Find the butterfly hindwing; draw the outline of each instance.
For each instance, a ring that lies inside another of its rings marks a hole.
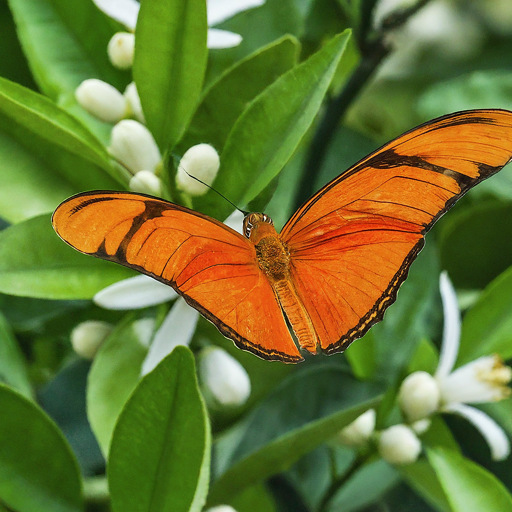
[[[324,351],[330,353],[341,351],[381,319],[386,308],[394,302],[399,286],[405,279],[410,266],[424,244],[424,236],[440,216],[444,213],[468,190],[503,167],[512,157],[512,112],[499,110],[477,110],[448,115],[416,128],[387,144],[326,185],[295,213],[282,230],[281,237],[289,248],[291,261],[290,273],[293,284],[311,319]]]
[[[215,324],[224,335],[234,340],[236,344],[265,358],[295,362],[302,359],[291,337],[271,286],[257,265],[254,246],[244,237],[218,221],[171,203],[139,194],[108,192],[93,192],[71,197],[54,212],[53,223],[56,231],[66,242],[79,251],[133,268],[172,286],[189,303]]]

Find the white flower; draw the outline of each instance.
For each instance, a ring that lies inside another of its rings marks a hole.
[[[145,170],[154,171],[156,167],[161,161],[161,155],[150,131],[143,125],[137,121],[133,120],[122,120],[112,129],[109,153],[113,156],[134,174],[140,171]]]
[[[130,69],[133,63],[135,43],[135,37],[133,33],[123,32],[117,32],[110,40],[107,49],[108,56],[113,66],[119,69]]]
[[[113,284],[97,293],[93,299],[96,304],[106,309],[121,310],[137,309],[144,308],[177,299],[175,303],[169,312],[154,336],[149,351],[142,368],[142,374],[146,374],[151,370],[178,345],[188,346],[192,339],[199,316],[198,312],[187,304],[171,287],[145,275],[139,275]],[[241,233],[243,218],[240,212],[236,211],[225,220],[232,228]]]
[[[420,435],[426,432],[430,427],[432,422],[430,418],[425,418],[412,423],[410,426],[414,432],[418,435]]]
[[[81,83],[75,92],[75,98],[80,105],[91,114],[100,119],[106,122],[115,123],[119,121],[125,116],[127,108],[127,102],[124,96],[115,88],[107,83],[97,79],[88,79]]]
[[[82,358],[92,360],[103,342],[112,331],[113,326],[105,322],[89,320],[78,324],[73,330],[71,334],[71,343],[76,353]]]
[[[94,0],[94,3],[107,15],[123,24],[129,29],[135,31],[140,4],[135,0]],[[229,18],[242,11],[262,5],[266,0],[208,0],[207,4],[208,24],[213,25],[217,24]],[[210,29],[208,32],[208,48],[226,48],[239,45],[242,39],[240,35],[227,31],[216,29]]]
[[[161,194],[161,181],[152,171],[143,170],[136,173],[131,179],[129,183],[129,189],[135,192],[148,194],[157,196]]]
[[[187,150],[181,159],[178,168],[176,176],[176,184],[179,189],[187,193],[191,196],[200,196],[205,194],[209,189],[208,185],[212,184],[218,172],[220,165],[220,161],[218,153],[211,145],[203,143],[193,146]],[[201,183],[194,178],[200,180],[207,185]]]
[[[212,346],[203,349],[199,357],[199,374],[201,383],[206,390],[207,395],[210,394],[219,405],[226,406],[237,407],[242,405],[248,400],[251,390],[251,385],[249,377],[244,367],[234,358],[223,349],[219,347]]]
[[[144,124],[145,124],[145,118],[143,113],[139,95],[136,86],[134,82],[131,82],[127,87],[124,92],[124,96],[127,102],[127,115],[135,117],[135,119]]]
[[[374,409],[369,409],[344,428],[337,434],[336,439],[337,441],[346,446],[357,448],[365,445],[370,438],[374,431],[376,422],[376,413]]]
[[[220,505],[208,509],[204,512],[237,512],[234,508],[228,505]]]
[[[439,389],[436,380],[429,373],[422,371],[418,371],[411,374],[402,382],[398,396],[398,402],[410,423],[427,417],[437,410],[439,405],[440,395]]]
[[[395,465],[403,465],[410,464],[416,461],[421,451],[421,443],[413,430],[409,427],[402,424],[398,424],[390,427],[380,433],[378,443],[378,450],[383,459],[389,463]]]

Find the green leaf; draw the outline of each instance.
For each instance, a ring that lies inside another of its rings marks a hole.
[[[338,431],[364,412],[378,403],[378,385],[366,383],[360,383],[339,368],[328,363],[307,371],[297,372],[284,382],[276,392],[253,411],[242,432],[238,433],[238,441],[228,446],[229,453],[223,455],[224,471],[218,480],[214,482],[208,500],[210,506],[228,501],[246,488],[288,468],[301,457],[335,435]]]
[[[30,381],[27,372],[26,363],[17,341],[8,322],[0,312],[0,381],[14,388],[27,398],[32,398],[33,393]]]
[[[479,298],[474,307],[467,312],[462,323],[461,340],[458,358],[458,365],[464,364],[484,355],[497,353],[505,360],[512,358],[512,266],[488,285]]]
[[[350,478],[328,504],[326,508],[326,512],[349,512],[357,510],[375,501],[387,490],[391,488],[399,482],[399,474],[397,470],[381,459],[366,464]]]
[[[274,501],[271,493],[263,483],[258,485],[254,486],[247,489],[236,497],[233,501],[229,503],[237,512],[279,512]]]
[[[355,376],[360,379],[366,380],[372,378],[375,372],[376,367],[375,354],[375,340],[373,331],[370,331],[362,338],[355,343],[351,344],[345,353],[345,355],[351,366]]]
[[[429,340],[424,338],[420,341],[414,354],[410,360],[407,371],[408,374],[418,371],[425,371],[433,375],[437,369],[439,357],[438,351],[434,344]]]
[[[131,315],[119,324],[104,343],[95,357],[89,373],[87,391],[87,412],[90,424],[105,457],[107,459],[111,439],[117,419],[129,397],[139,381],[142,363],[147,353],[147,348],[142,345],[137,334],[135,323]]]
[[[293,154],[302,138],[311,125],[319,109],[350,35],[350,31],[346,31],[332,39],[327,45],[303,63],[284,74],[252,101],[239,117],[229,135],[221,156],[222,164],[215,182],[215,187],[233,202],[242,206],[247,204],[259,194],[281,170]],[[220,201],[210,193],[193,203],[199,210],[223,219],[228,216],[232,207]]]
[[[468,289],[483,288],[491,281],[512,264],[512,238],[504,235],[512,224],[512,202],[505,203],[494,201],[487,201],[450,214],[443,223],[441,227],[441,235],[439,239],[442,267],[448,271],[451,279],[456,287]]]
[[[84,79],[99,78],[117,87],[124,87],[128,81],[128,74],[115,69],[109,61],[106,50],[109,41],[118,26],[108,18],[90,1],[71,2],[64,0],[8,0],[13,14],[21,43],[33,74],[41,90],[53,99],[62,101],[66,98],[72,97],[76,88]]]
[[[53,421],[34,403],[8,387],[0,385],[0,409],[2,413],[0,425],[0,437],[3,441],[0,453],[0,500],[13,509],[25,512],[78,512],[83,510],[80,475],[76,461],[67,442]]]
[[[162,151],[173,147],[185,130],[196,107],[201,92],[207,60],[206,39],[207,35],[206,2],[202,0],[147,0],[142,2],[136,29],[136,45],[133,72],[148,127]]]
[[[104,147],[95,136],[71,115],[57,106],[46,97],[0,77],[0,113],[8,118],[12,122],[18,123],[28,130],[35,133],[45,140],[62,147],[71,153],[79,156],[96,164],[108,172],[111,172],[110,158]]]
[[[117,423],[112,440],[108,470],[109,484],[114,510],[126,512],[199,512],[202,508],[208,487],[208,478],[210,459],[210,434],[207,413],[198,388],[193,355],[187,347],[178,347],[151,372],[142,379],[125,406]]]
[[[42,215],[8,228],[0,233],[0,292],[12,295],[28,296],[38,298],[65,299],[89,299],[100,290],[113,283],[125,278],[133,276],[134,272],[118,265],[81,254],[65,244],[53,231],[49,215]]]
[[[438,477],[454,512],[501,512],[512,509],[512,497],[504,485],[491,473],[482,467],[457,453],[446,449],[437,448],[427,450],[428,458]]]
[[[247,105],[252,100],[281,75],[293,67],[297,60],[297,54],[300,46],[297,40],[291,36],[284,36],[250,55],[227,70],[204,92],[203,97],[186,133],[179,144],[178,151],[184,152],[193,145],[205,142],[214,146],[217,150],[221,151],[230,132],[235,122]]]

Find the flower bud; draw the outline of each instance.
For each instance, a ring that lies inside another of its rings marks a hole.
[[[107,50],[109,58],[114,67],[121,69],[130,69],[133,63],[135,42],[135,38],[134,34],[126,32],[117,32],[109,41]]]
[[[113,328],[110,324],[100,321],[89,320],[81,323],[74,328],[71,334],[71,343],[75,352],[82,358],[92,360],[96,354],[100,346],[111,332]]]
[[[224,406],[241,406],[246,402],[250,395],[251,389],[251,385],[249,377],[244,367],[234,358],[224,350],[218,347],[208,347],[201,352],[199,360],[199,373],[201,382],[205,391],[205,398],[212,397],[215,403]]]
[[[380,454],[384,460],[391,464],[398,465],[403,465],[410,464],[416,461],[421,451],[421,442],[411,428],[402,424],[397,424],[381,432],[378,443],[378,449]]]
[[[433,421],[429,418],[425,418],[412,423],[410,426],[414,432],[418,435],[421,435],[427,431],[430,427]]]
[[[234,508],[228,505],[220,505],[208,509],[204,512],[237,512]]]
[[[202,143],[194,146],[188,149],[183,156],[180,162],[176,176],[176,183],[178,188],[192,196],[199,196],[203,195],[209,190],[208,187],[190,177],[189,174],[202,181],[208,185],[212,184],[218,172],[220,165],[220,161],[218,153],[211,145]]]
[[[115,123],[121,120],[125,116],[127,108],[127,102],[124,96],[115,88],[107,83],[97,79],[89,79],[82,82],[75,92],[75,98],[80,105],[91,114],[103,121],[111,123]]]
[[[134,192],[142,193],[152,195],[157,195],[157,196],[161,194],[161,181],[152,171],[143,170],[136,173],[131,179],[129,183],[129,189]]]
[[[427,417],[439,408],[440,393],[438,385],[434,377],[428,373],[423,371],[418,371],[409,375],[402,383],[398,397],[399,405],[409,421],[413,422]]]
[[[136,86],[134,82],[131,82],[127,87],[124,92],[124,96],[127,102],[127,115],[135,117],[141,123],[145,124],[145,118],[143,113],[139,95]]]
[[[372,434],[375,428],[376,418],[376,413],[374,409],[370,409],[362,414],[351,423],[340,431],[336,437],[336,440],[342,444],[349,447],[355,448],[363,446],[368,440]]]
[[[114,126],[111,136],[111,144],[109,148],[110,154],[123,164],[134,174],[140,171],[145,170],[154,171],[161,159],[161,155],[152,135],[146,127],[140,123],[134,120],[123,120]]]

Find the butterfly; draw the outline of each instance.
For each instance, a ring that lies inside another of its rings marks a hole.
[[[383,318],[384,312],[394,301],[412,263],[424,245],[424,236],[444,213],[471,188],[500,170],[512,158],[512,112],[501,110],[471,110],[447,115],[426,123],[406,133],[372,153],[323,187],[294,213],[280,233],[276,232],[271,219],[262,212],[245,215],[242,235],[213,218],[167,201],[136,193],[103,191],[81,193],[66,200],[53,212],[53,228],[63,240],[80,252],[130,267],[169,285],[239,347],[266,359],[294,363],[304,360],[301,351],[330,354],[341,352]]]

